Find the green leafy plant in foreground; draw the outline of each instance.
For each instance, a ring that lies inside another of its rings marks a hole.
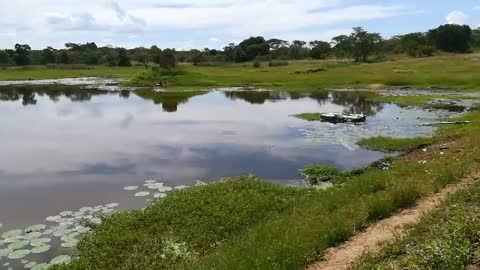
[[[318,164],[309,165],[304,168],[300,170],[300,175],[302,175],[309,184],[313,185],[317,185],[323,182],[334,182],[340,178],[344,174],[340,170],[334,167],[328,165]]]

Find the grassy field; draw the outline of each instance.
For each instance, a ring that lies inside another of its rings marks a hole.
[[[228,64],[220,66],[206,67],[181,64],[180,69],[185,70],[184,74],[173,76],[157,75],[147,71],[142,67],[119,68],[115,67],[95,67],[91,69],[76,70],[72,69],[50,69],[43,67],[37,67],[15,68],[0,70],[0,80],[9,80],[97,76],[135,78],[133,85],[152,86],[160,79],[165,79],[172,83],[171,88],[204,88],[224,86],[253,86],[293,90],[316,90],[330,88],[383,86],[447,87],[470,90],[480,90],[480,76],[476,73],[480,68],[480,54],[467,54],[465,55],[446,55],[428,58],[407,58],[378,63],[364,64],[359,64],[346,61],[326,60],[310,61],[292,61],[288,66],[268,67],[267,63],[263,63],[262,68],[254,68],[251,63],[241,64]]]
[[[58,269],[301,269],[310,262],[319,259],[327,248],[338,245],[373,222],[389,216],[399,209],[411,206],[416,200],[466,176],[472,171],[479,169],[480,112],[472,112],[461,119],[473,121],[470,125],[441,128],[434,137],[435,142],[449,143],[449,149],[442,156],[438,147],[429,147],[430,151],[400,157],[395,160],[392,169],[386,171],[372,167],[347,175],[332,188],[325,190],[276,186],[252,177],[243,177],[223,180],[215,184],[176,192],[164,199],[159,199],[143,211],[124,212],[105,219],[102,225],[95,228],[95,233],[83,239],[79,247],[78,256],[70,265],[56,268]]]
[[[5,69],[0,69],[0,80],[24,80],[47,79],[73,78],[78,77],[107,77],[128,78],[132,78],[145,71],[145,67],[117,67],[95,66],[87,66],[84,68],[48,68],[44,66],[29,66],[25,67],[16,67]]]

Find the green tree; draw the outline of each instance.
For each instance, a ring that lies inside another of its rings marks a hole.
[[[238,45],[245,53],[245,55],[242,61],[250,61],[256,58],[257,56],[261,56],[269,54],[270,50],[270,46],[263,37],[257,36],[259,37],[251,37],[243,41]]]
[[[22,65],[26,65],[30,64],[31,59],[30,58],[31,47],[27,44],[16,44],[15,47],[15,63],[20,66]]]
[[[56,61],[56,54],[55,49],[51,47],[47,47],[47,48],[43,50],[41,56],[41,61],[40,59],[41,64],[48,64],[55,63]]]
[[[349,38],[351,40],[352,48],[352,55],[356,61],[360,61],[367,62],[369,56],[378,51],[380,44],[383,40],[380,34],[376,33],[369,33],[360,27],[355,27],[353,31]]]
[[[130,59],[128,55],[128,51],[126,49],[122,48],[118,48],[117,50],[118,54],[118,66],[126,67],[131,66],[131,64]]]
[[[338,58],[339,57],[345,57],[350,56],[352,55],[353,47],[352,41],[349,36],[345,35],[341,35],[334,37],[332,40],[333,47]]]
[[[478,28],[473,30],[472,31],[472,42],[474,47],[479,48],[480,48],[480,28]]]
[[[58,56],[57,62],[61,64],[69,64],[70,60],[69,62],[69,56],[67,51],[65,50],[61,50]]]
[[[207,62],[208,59],[207,58],[204,52],[203,52],[196,50],[192,50],[193,55],[194,54],[192,58],[192,61],[194,65],[198,65],[202,63]]]
[[[164,49],[162,53],[160,59],[160,67],[170,69],[170,68],[174,68],[176,66],[176,62],[175,51],[172,49]]]
[[[442,50],[447,52],[460,53],[466,53],[471,50],[472,36],[472,32],[471,28],[467,25],[463,25],[447,24],[431,30],[428,33],[428,37],[432,43],[437,49]]]
[[[321,41],[313,41],[309,43],[312,48],[310,52],[310,56],[314,59],[325,59],[329,55],[331,51],[331,47],[330,43]]]
[[[140,48],[136,48],[134,54],[132,55],[132,59],[143,64],[145,68],[147,70],[152,59],[152,56],[149,49],[147,49],[142,47]]]
[[[0,67],[2,67],[10,65],[11,63],[10,55],[6,52],[8,51],[2,50],[4,51],[0,51]]]

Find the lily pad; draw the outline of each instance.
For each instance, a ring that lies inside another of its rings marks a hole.
[[[34,247],[39,247],[51,242],[51,239],[49,238],[37,238],[39,239],[35,239],[31,240],[30,245]]]
[[[14,242],[9,245],[8,246],[9,249],[14,250],[20,249],[24,247],[29,245],[29,241],[25,240],[19,240],[21,241]]]
[[[51,265],[44,263],[40,263],[42,264],[38,264],[31,268],[31,270],[45,270],[49,268],[50,266]]]
[[[177,186],[173,189],[180,190],[185,189],[189,187],[185,185],[179,185],[181,186]]]
[[[0,246],[4,245],[5,243],[5,241],[0,239]]]
[[[71,257],[67,255],[62,255],[58,256],[54,258],[50,261],[50,264],[54,265],[58,264],[62,264],[67,263],[71,260]]]
[[[60,216],[64,217],[72,215],[74,213],[71,211],[64,211],[60,213]]]
[[[110,208],[114,208],[119,206],[119,204],[117,203],[112,203],[105,205],[105,207]]]
[[[51,246],[49,245],[44,245],[42,246],[35,247],[30,251],[34,254],[38,254],[43,253],[51,249]]]
[[[138,189],[140,187],[136,186],[126,186],[128,187],[124,187],[123,189],[129,191],[134,191]]]
[[[19,229],[14,230],[8,231],[2,234],[2,238],[9,238],[20,235],[24,232],[23,231]]]
[[[31,232],[25,235],[25,239],[31,240],[37,238],[38,238],[43,234],[41,233],[36,231],[32,231],[34,232]]]
[[[6,244],[7,243],[12,243],[17,242],[21,240],[24,240],[25,239],[24,236],[20,235],[16,235],[18,236],[15,236],[8,238],[4,240]]]
[[[23,258],[31,253],[29,250],[17,250],[12,252],[8,255],[8,259],[14,260],[18,259],[22,259]]]
[[[165,198],[167,195],[168,194],[162,193],[157,193],[153,196],[156,198]]]
[[[148,184],[152,183],[156,183],[158,181],[154,180],[146,180],[145,183],[150,183]]]
[[[2,257],[9,256],[7,255],[13,251],[14,250],[8,249],[10,248],[6,248],[4,249],[0,249],[0,260]]]
[[[62,217],[58,215],[59,216],[50,216],[45,219],[46,221],[51,222],[59,222],[62,218]]]
[[[70,240],[61,244],[62,247],[67,248],[72,248],[77,246],[79,241],[76,239],[70,239]]]
[[[145,197],[151,194],[149,193],[151,192],[145,192],[147,191],[143,192],[139,192],[134,195],[137,197]]]
[[[33,262],[30,262],[24,265],[26,266],[23,266],[27,269],[31,269],[37,265],[37,262],[31,261]]]
[[[33,225],[29,227],[28,226],[25,230],[25,232],[37,232],[45,229],[46,227],[46,225],[42,224],[36,224],[38,225]]]
[[[158,189],[160,193],[161,192],[164,193],[164,192],[168,192],[174,190],[170,187],[162,187]]]
[[[83,227],[79,228],[78,228],[75,230],[81,234],[88,232],[92,229],[84,227]]]

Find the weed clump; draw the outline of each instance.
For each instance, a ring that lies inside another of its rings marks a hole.
[[[317,185],[323,182],[334,182],[338,180],[343,174],[341,171],[334,167],[322,164],[309,165],[304,168],[300,170],[300,173],[310,185]]]

